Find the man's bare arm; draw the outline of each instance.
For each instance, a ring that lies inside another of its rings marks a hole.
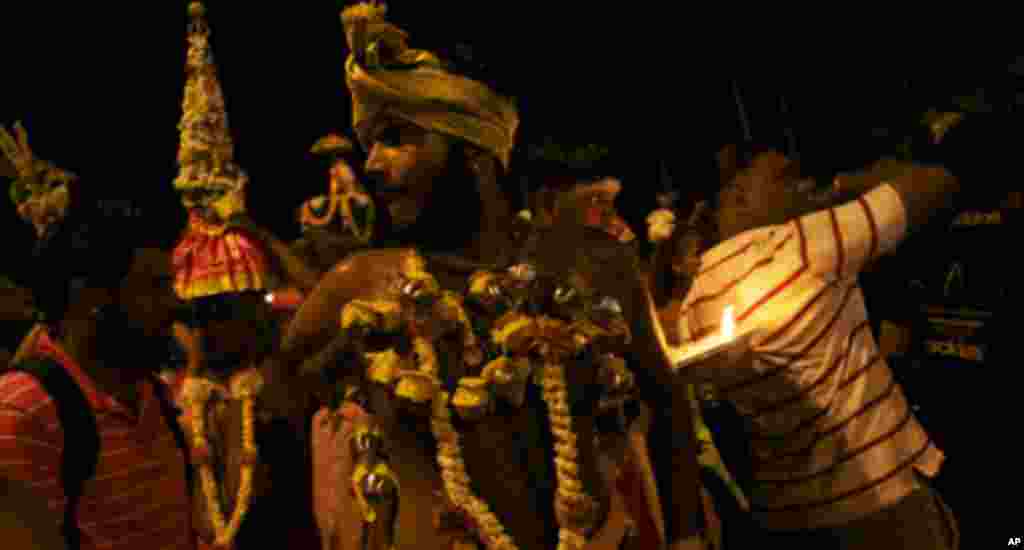
[[[0,531],[3,535],[3,545],[6,550],[65,550],[66,544],[59,532],[59,524],[55,515],[47,508],[46,503],[22,483],[0,477]]]

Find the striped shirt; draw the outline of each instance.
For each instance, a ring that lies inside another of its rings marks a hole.
[[[152,385],[147,382],[139,385],[139,411],[137,415],[116,402],[113,397],[101,391],[55,342],[43,333],[36,349],[39,353],[56,359],[81,387],[95,414],[101,440],[100,455],[95,477],[85,482],[78,513],[82,549],[156,549],[193,550],[194,546],[184,469],[184,458],[162,413]],[[19,371],[0,375],[0,475],[26,484],[36,491],[58,518],[62,518],[66,502],[59,476],[64,439],[55,404],[33,376]]]
[[[754,483],[750,496],[753,514],[767,529],[790,530],[842,525],[897,502],[915,489],[913,469],[934,477],[944,458],[912,413],[903,392],[879,351],[872,335],[857,274],[869,261],[892,250],[905,237],[906,212],[896,190],[885,184],[851,203],[800,217],[786,224],[753,229],[720,244],[701,256],[701,268],[680,310],[679,330],[685,342],[717,330],[726,306],[733,306],[737,331],[752,330],[750,353],[738,360],[724,363],[708,362],[688,367],[696,378],[710,383],[743,414],[751,431]]]

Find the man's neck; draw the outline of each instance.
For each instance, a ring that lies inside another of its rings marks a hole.
[[[468,227],[458,227],[454,224],[444,222],[425,212],[423,216],[415,223],[406,227],[392,231],[383,239],[385,246],[408,247],[433,253],[455,255],[470,255],[472,251],[472,240],[470,236],[474,234],[475,230]]]

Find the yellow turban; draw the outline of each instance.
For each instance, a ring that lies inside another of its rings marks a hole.
[[[369,147],[374,123],[382,116],[396,117],[422,128],[462,139],[495,155],[507,171],[519,122],[518,112],[512,101],[499,95],[481,83],[446,71],[438,57],[431,52],[409,48],[405,32],[384,20],[386,8],[381,5],[362,3],[345,9],[341,15],[350,52],[345,65],[346,79],[353,101],[353,126],[364,147]]]

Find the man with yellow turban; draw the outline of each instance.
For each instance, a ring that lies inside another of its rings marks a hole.
[[[605,386],[594,377],[598,369],[565,366],[565,385],[517,375],[520,364],[506,355],[519,345],[505,340],[510,327],[537,326],[530,340],[544,356],[579,345],[553,316],[626,317],[632,337],[600,359],[624,352],[652,416],[652,435],[669,444],[651,455],[665,518],[665,538],[673,548],[699,548],[694,532],[699,506],[692,426],[685,386],[673,382],[659,355],[643,308],[644,284],[631,248],[569,216],[520,242],[513,238],[513,215],[499,183],[510,167],[520,118],[514,102],[436,53],[411,47],[408,33],[386,19],[383,5],[364,3],[346,8],[341,15],[349,50],[344,72],[351,96],[354,133],[368,154],[365,169],[378,210],[375,249],[353,254],[326,275],[293,319],[269,374],[264,403],[294,417],[327,371],[352,379],[354,365],[367,364],[368,411],[379,420],[390,467],[372,484],[354,478],[352,499],[341,493],[343,519],[330,544],[355,549],[360,541],[353,533],[372,531],[363,541],[385,541],[380,548],[615,548],[624,537],[623,514],[613,512],[609,488],[598,472],[594,417]],[[344,342],[359,337],[352,324],[394,335],[407,329],[415,349],[398,342],[383,352],[364,340],[357,360]],[[471,307],[480,303],[479,287],[494,300],[521,308],[526,301],[537,300],[527,319],[491,321]],[[594,309],[577,310],[573,296],[585,296]],[[555,287],[519,300],[511,298],[544,287],[550,281]],[[441,323],[429,316],[440,309],[452,314]],[[557,400],[546,401],[564,388],[570,403]],[[489,375],[501,371],[509,377],[501,383]],[[338,460],[352,460],[340,443]],[[398,480],[401,484],[401,506],[396,506]],[[379,533],[381,527],[397,527],[394,533]],[[397,523],[383,516],[397,510]],[[498,283],[476,285],[489,277]]]

